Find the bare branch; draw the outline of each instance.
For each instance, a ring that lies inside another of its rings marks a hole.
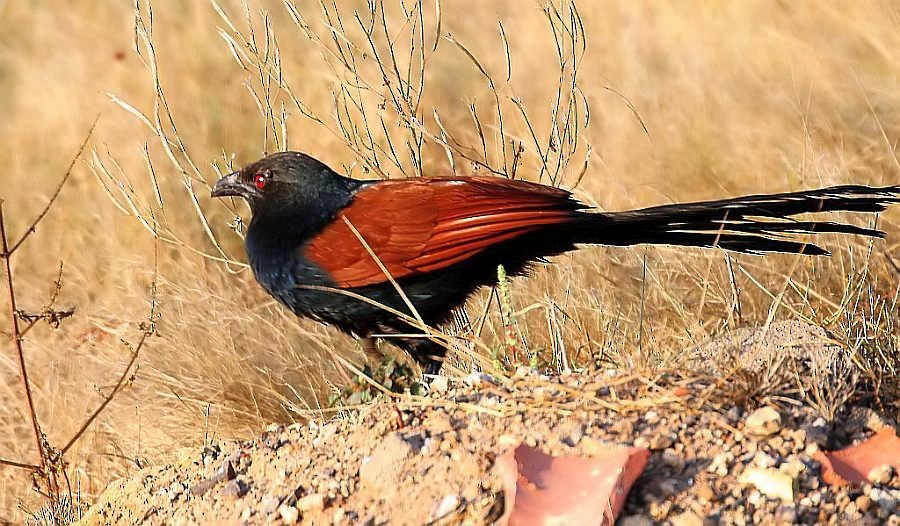
[[[13,275],[10,261],[12,252],[9,248],[7,235],[2,206],[2,201],[0,201],[0,242],[2,242],[3,258],[5,264],[7,293],[9,301],[9,312],[13,329],[10,335],[16,352],[20,374],[29,415],[31,419],[39,461],[38,467],[42,472],[46,472],[47,460],[45,453],[43,436],[35,409],[24,353],[23,341],[20,330]]]
[[[6,459],[0,458],[0,465],[3,465],[11,467],[36,471],[40,470],[40,466],[35,465],[31,464],[14,461]]]
[[[159,247],[158,236],[154,245],[155,252],[154,275],[151,285],[151,296],[149,317],[147,322],[141,324],[143,331],[131,354],[130,359],[113,388],[100,404],[83,423],[79,429],[63,447],[58,454],[62,456],[76,443],[124,386],[135,363],[148,337],[152,335],[155,331],[156,303],[157,287],[159,267]]]
[[[72,160],[65,173],[46,206],[34,220],[22,235],[20,239],[11,246],[8,250],[4,247],[4,254],[8,256],[15,252],[30,235],[34,233],[38,224],[42,221],[53,205],[60,194],[61,190],[70,177],[75,164],[82,154],[94,130],[99,119],[99,114],[93,122],[87,134]]]
[[[143,332],[132,352],[130,359],[114,387],[101,403],[83,423],[79,429],[59,452],[63,455],[70,449],[91,425],[97,417],[101,414],[123,386],[147,338],[153,332],[148,329]]]

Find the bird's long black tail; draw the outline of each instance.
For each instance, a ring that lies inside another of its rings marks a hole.
[[[848,185],[799,192],[750,196],[714,201],[667,205],[631,211],[602,214],[607,221],[602,227],[594,231],[595,238],[587,242],[611,245],[629,245],[645,243],[706,247],[718,247],[744,253],[778,252],[828,255],[827,251],[802,236],[817,233],[841,233],[884,238],[884,232],[848,224],[792,218],[800,214],[841,211],[875,213],[884,211],[888,204],[900,202],[900,186],[882,187],[878,188],[855,185]]]

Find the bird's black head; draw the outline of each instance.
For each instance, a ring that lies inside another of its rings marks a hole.
[[[293,216],[318,212],[323,203],[340,207],[346,203],[359,183],[351,179],[340,176],[323,163],[305,154],[297,152],[279,152],[263,158],[236,172],[226,175],[217,181],[211,192],[212,197],[236,196],[244,198],[250,206],[254,216],[262,214],[277,216]]]

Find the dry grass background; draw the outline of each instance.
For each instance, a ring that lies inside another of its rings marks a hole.
[[[590,2],[579,5],[587,40],[578,80],[592,113],[581,138],[593,148],[578,197],[609,209],[846,183],[893,184],[900,182],[897,142],[900,135],[900,5],[882,0],[835,5],[809,2]],[[108,97],[110,92],[148,115],[153,112],[154,81],[134,50],[134,9],[127,2],[83,0],[49,6],[21,0],[0,0],[0,190],[12,232],[19,232],[41,208],[97,114],[101,116],[88,153],[48,219],[16,260],[15,269],[22,307],[41,307],[63,260],[65,264],[59,304],[77,306],[76,316],[59,330],[36,328],[27,343],[39,415],[52,443],[68,438],[114,381],[130,355],[119,339],[133,337],[146,314],[156,243],[140,223],[114,206],[96,173],[99,161],[149,204],[155,200],[143,148],[148,145],[170,229],[191,247],[214,252],[178,173],[167,160],[156,135]],[[511,288],[515,308],[540,305],[518,319],[530,347],[584,366],[599,357],[630,368],[674,367],[686,349],[730,326],[764,322],[769,316],[811,319],[834,331],[855,350],[887,324],[876,311],[893,312],[899,273],[887,257],[900,243],[896,209],[878,219],[889,234],[887,243],[828,238],[832,259],[733,257],[729,263],[722,252],[662,248],[592,249],[562,257]],[[235,274],[186,248],[160,244],[159,326],[141,357],[134,380],[70,453],[71,474],[90,498],[112,479],[212,437],[249,436],[268,422],[304,418],[303,408],[323,405],[334,370],[323,354],[337,351],[357,362],[363,357],[350,340],[316,324],[297,321],[262,293],[247,271]],[[244,83],[258,77],[239,68],[218,30],[227,25],[209,3],[160,1],[154,4],[154,40],[161,83],[184,143],[208,183],[217,177],[211,164],[233,155],[238,165],[277,147]],[[497,23],[503,21],[513,72],[502,93],[520,98],[544,144],[549,134],[551,102],[558,84],[555,44],[540,2],[443,0],[441,30],[466,46],[495,78],[505,78],[506,59]],[[460,49],[445,39],[429,61],[422,109],[426,126],[435,131],[431,110],[439,111],[445,128],[470,142],[476,139],[468,104],[474,101],[490,117],[492,95],[484,78]],[[302,34],[281,2],[254,0],[249,7],[259,33],[264,8],[279,46],[285,83],[332,126],[334,77],[316,48]],[[0,354],[0,457],[29,459],[33,452],[11,348]],[[338,169],[363,176],[358,157],[338,138],[303,116],[282,93],[274,101],[287,104],[287,146],[312,153]],[[26,474],[0,467],[0,521],[23,518],[16,506],[35,503]],[[198,201],[227,254],[242,258],[240,239],[227,226],[234,216],[197,182]],[[506,131],[526,144],[518,176],[535,175],[540,165],[521,119],[510,111]],[[426,148],[423,166],[438,173],[449,170],[442,148]],[[247,32],[242,5],[222,2],[240,32]],[[298,1],[301,12],[314,24],[321,20],[318,4]],[[493,314],[483,339],[492,344],[501,331]],[[388,2],[389,23],[403,22],[395,3]],[[433,29],[433,3],[426,2],[426,27]],[[469,312],[476,318],[488,295],[482,294]],[[562,184],[571,184],[581,169],[575,164]],[[457,160],[457,170],[471,174],[472,164]],[[486,129],[490,144],[496,144],[496,128]],[[391,120],[391,135],[407,134]],[[365,1],[352,6],[366,13]]]

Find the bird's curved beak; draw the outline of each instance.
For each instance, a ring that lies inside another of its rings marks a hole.
[[[247,195],[247,187],[240,181],[239,172],[234,172],[222,177],[216,182],[211,191],[211,197],[215,197],[236,196],[243,197]]]

